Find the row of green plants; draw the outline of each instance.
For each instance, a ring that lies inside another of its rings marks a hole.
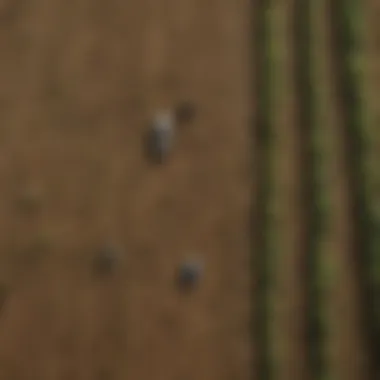
[[[372,358],[374,371],[380,362],[379,325],[376,316],[374,268],[379,262],[379,256],[376,251],[376,236],[378,231],[366,191],[367,178],[365,174],[367,145],[360,85],[361,78],[352,63],[355,52],[359,50],[357,10],[355,2],[338,1],[329,3],[330,24],[337,84],[345,129],[346,156],[349,185],[353,195],[352,215],[355,225],[355,241],[353,261],[357,270],[357,276],[362,296],[363,324]],[[319,100],[315,90],[318,79],[315,74],[311,32],[313,27],[311,1],[296,0],[294,7],[294,40],[296,44],[294,70],[299,111],[297,123],[302,141],[303,184],[302,193],[304,219],[307,223],[304,246],[305,258],[303,268],[307,282],[307,339],[309,367],[315,379],[325,379],[328,375],[325,353],[327,334],[327,323],[324,307],[326,268],[320,257],[322,236],[325,231],[327,205],[324,198],[320,176],[321,146],[315,141],[318,127],[317,107]],[[253,53],[255,71],[253,87],[256,106],[252,129],[254,146],[255,195],[257,199],[252,214],[253,259],[252,266],[256,280],[253,288],[255,300],[253,338],[256,344],[258,379],[273,379],[272,343],[270,333],[270,319],[269,289],[271,285],[271,268],[274,253],[272,243],[270,202],[272,181],[273,105],[272,100],[275,87],[273,82],[272,41],[270,22],[271,1],[267,0],[253,2],[255,7],[253,25],[254,46]]]
[[[371,10],[360,3],[351,0],[347,2],[347,21],[352,31],[354,42],[354,49],[352,49],[349,62],[352,75],[355,77],[361,103],[361,122],[363,126],[363,134],[365,138],[365,158],[366,169],[365,174],[366,176],[367,196],[369,200],[369,208],[371,212],[371,223],[373,227],[371,241],[371,253],[369,253],[369,278],[371,290],[373,294],[373,319],[375,323],[375,331],[377,342],[379,345],[380,335],[380,216],[380,172],[378,167],[380,156],[379,145],[380,147],[380,132],[375,115],[378,114],[378,90],[376,82],[372,76],[373,73],[371,67],[375,63],[370,61],[377,52],[370,49],[377,49],[377,45],[373,47],[371,21],[376,22],[377,20],[370,15]],[[379,357],[374,359],[378,361]]]
[[[319,208],[319,228],[318,233],[320,233],[318,252],[313,263],[314,269],[313,284],[316,301],[314,307],[314,323],[316,331],[316,341],[310,343],[313,347],[311,354],[312,366],[314,379],[322,380],[333,379],[333,369],[331,365],[332,324],[330,318],[331,292],[337,277],[335,253],[329,248],[333,207],[331,196],[331,188],[330,165],[336,156],[331,143],[329,130],[331,126],[329,98],[329,84],[326,69],[326,56],[324,34],[325,23],[324,4],[319,0],[310,0],[308,21],[311,33],[309,41],[310,77],[313,124],[314,160],[314,178],[319,183],[315,191],[315,203]]]
[[[363,75],[357,70],[355,65],[358,55],[362,54],[363,47],[360,32],[361,3],[353,0],[337,0],[329,3],[330,27],[333,49],[336,81],[344,125],[344,131],[346,167],[352,196],[352,206],[351,217],[355,224],[354,233],[353,261],[360,287],[362,318],[362,329],[365,334],[374,379],[380,375],[380,333],[379,324],[376,317],[376,290],[374,284],[372,266],[378,262],[378,254],[376,250],[376,237],[378,233],[372,206],[368,195],[367,186],[368,181],[366,168],[370,143],[369,136],[366,132],[365,117],[362,88]]]
[[[325,379],[328,375],[325,353],[327,334],[327,322],[325,314],[324,295],[326,275],[326,269],[322,255],[322,243],[326,225],[326,209],[321,176],[322,147],[318,138],[319,118],[317,84],[318,79],[314,65],[316,61],[313,48],[313,2],[309,0],[295,0],[293,14],[293,37],[295,45],[294,54],[294,73],[297,104],[297,124],[301,147],[300,158],[302,165],[302,188],[301,192],[302,212],[304,213],[305,231],[303,250],[304,264],[302,270],[304,271],[306,290],[306,307],[307,329],[306,333],[308,365],[312,379]]]
[[[274,105],[273,100],[276,89],[276,79],[274,62],[278,48],[274,42],[276,38],[272,33],[272,24],[276,22],[272,16],[272,5],[270,0],[254,1],[253,35],[254,39],[254,95],[256,102],[255,117],[253,121],[254,144],[253,148],[255,152],[253,165],[256,175],[255,182],[259,187],[254,189],[257,201],[252,211],[253,241],[253,260],[252,264],[254,276],[257,280],[254,289],[254,338],[257,359],[255,363],[258,371],[257,378],[267,380],[275,377],[274,347],[276,343],[276,337],[271,336],[272,311],[270,291],[273,281],[272,273],[275,257],[272,213],[270,208],[273,188],[273,157]],[[298,133],[302,141],[302,208],[306,225],[306,233],[303,247],[305,260],[300,268],[303,272],[307,289],[306,293],[307,309],[307,329],[305,336],[308,352],[308,364],[314,379],[327,379],[327,373],[324,353],[326,329],[326,321],[322,297],[325,285],[325,269],[320,256],[326,206],[321,190],[320,167],[320,146],[316,139],[316,134],[318,119],[315,105],[317,101],[314,86],[316,79],[313,75],[313,62],[311,46],[311,1],[297,0],[295,4],[294,13],[293,37],[295,42],[294,73],[296,81],[296,96],[299,103],[299,112],[297,116]]]

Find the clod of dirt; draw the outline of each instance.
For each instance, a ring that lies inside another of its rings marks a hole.
[[[18,15],[20,10],[21,1],[19,0],[0,0],[0,21],[3,23],[11,22],[15,20],[15,19]]]
[[[95,257],[94,264],[95,273],[101,275],[107,275],[113,273],[121,260],[122,253],[120,248],[114,245],[109,244],[102,247],[97,253]]]
[[[28,214],[33,214],[37,212],[41,209],[43,198],[44,193],[41,187],[35,186],[29,186],[23,190],[16,200],[16,205],[19,210],[23,213]]]
[[[178,280],[180,287],[184,290],[188,290],[194,288],[199,282],[203,274],[204,266],[202,262],[197,260],[186,260],[181,264],[179,269]]]
[[[174,111],[175,117],[177,124],[183,126],[181,125],[187,124],[193,121],[196,116],[196,108],[195,104],[189,101],[183,101],[176,106]]]
[[[21,255],[20,259],[26,267],[31,268],[38,266],[51,250],[53,237],[51,235],[49,231],[45,231],[38,234],[25,248],[20,254]]]
[[[113,379],[113,375],[112,377],[111,372],[105,369],[100,369],[98,373],[96,379],[97,380],[111,380]]]
[[[9,293],[9,289],[8,288],[4,283],[0,283],[0,313],[2,312],[5,304],[8,298]]]

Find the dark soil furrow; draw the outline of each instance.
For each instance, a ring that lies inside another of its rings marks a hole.
[[[253,182],[254,186],[253,192],[254,196],[251,214],[252,267],[254,279],[252,297],[255,301],[253,320],[253,339],[256,343],[257,349],[256,378],[264,380],[272,378],[272,373],[270,363],[270,355],[268,331],[268,296],[267,292],[268,284],[269,245],[268,226],[269,222],[268,205],[269,190],[271,183],[270,175],[271,159],[270,147],[271,143],[272,122],[270,117],[271,111],[270,54],[269,18],[267,12],[271,4],[271,0],[252,0],[252,10],[253,18],[252,22],[254,79],[253,84],[253,97],[256,101],[256,108],[254,112],[252,131],[252,169],[254,178]]]

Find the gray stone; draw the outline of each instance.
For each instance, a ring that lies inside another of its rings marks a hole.
[[[180,286],[187,288],[196,286],[200,280],[203,274],[203,263],[199,261],[195,260],[185,260],[181,265],[179,269],[179,280]]]
[[[148,151],[150,158],[156,162],[161,163],[165,161],[171,152],[173,147],[175,130],[175,121],[173,116],[169,110],[164,112],[158,113],[152,122],[149,131],[147,145],[148,143]]]

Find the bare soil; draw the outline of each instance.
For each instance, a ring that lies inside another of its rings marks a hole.
[[[0,329],[0,377],[6,379],[58,379],[62,380],[105,379],[249,379],[251,371],[249,253],[249,209],[251,184],[249,160],[250,141],[248,128],[250,103],[249,82],[249,9],[247,1],[180,0],[118,1],[60,0],[4,1],[0,5],[0,181],[2,192],[0,203],[0,275],[9,292],[1,310]],[[199,110],[195,123],[181,133],[172,156],[166,165],[154,168],[144,157],[141,143],[146,123],[157,108],[171,106],[182,100],[194,101]],[[205,274],[198,291],[186,297],[180,294],[174,283],[177,268],[182,259],[193,252],[205,261]],[[124,253],[116,272],[108,278],[96,278],[91,271],[93,255],[107,241],[119,243]],[[33,209],[22,207],[22,199],[29,190],[35,199]]]

